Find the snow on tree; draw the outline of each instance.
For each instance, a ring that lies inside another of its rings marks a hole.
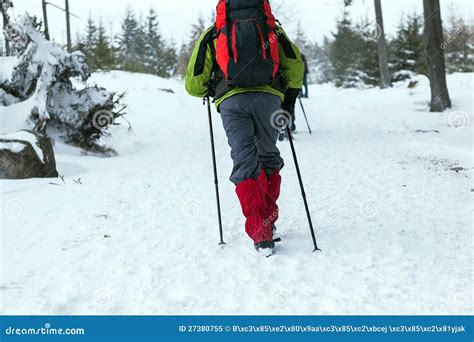
[[[66,142],[94,152],[105,152],[110,151],[98,145],[97,140],[106,133],[107,127],[115,123],[115,119],[122,116],[123,106],[120,110],[116,110],[123,95],[119,95],[96,86],[89,87],[84,84],[90,76],[89,68],[85,61],[85,55],[78,51],[71,53],[66,52],[56,43],[46,40],[39,30],[39,24],[36,18],[25,14],[15,23],[10,23],[7,27],[5,32],[17,56],[10,58],[2,58],[2,60],[11,64],[11,68],[3,68],[0,78],[0,106],[4,106],[2,110],[2,133],[10,132],[15,129],[24,129],[29,127],[25,119],[34,124],[37,131],[44,132],[46,128],[58,130],[63,136]],[[76,89],[72,81],[73,77],[83,82],[82,89]]]
[[[395,82],[411,79],[418,74],[427,74],[425,43],[423,35],[423,18],[414,12],[403,16],[399,24],[395,38],[391,41],[389,46],[390,56],[390,65],[393,73],[392,80]]]
[[[442,44],[442,48],[446,54],[446,61],[448,72],[452,73],[455,72],[474,72],[474,34],[473,25],[469,26],[461,17],[455,17],[452,13],[449,20],[449,29],[446,29],[444,42]]]
[[[0,0],[0,11],[2,16],[3,28],[5,29],[9,23],[10,21],[10,17],[8,13],[8,10],[13,7],[13,3],[9,0]],[[10,45],[7,39],[5,39],[5,51],[6,55],[10,55]]]
[[[360,30],[354,27],[346,9],[341,19],[337,19],[337,26],[336,31],[333,35],[333,40],[330,45],[329,52],[329,58],[332,66],[331,71],[332,80],[337,87],[351,88],[364,86],[364,80],[368,77],[362,69],[362,58],[365,53],[364,49],[365,43],[364,37]]]

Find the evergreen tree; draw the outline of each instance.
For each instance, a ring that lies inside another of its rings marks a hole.
[[[315,43],[313,48],[313,52],[311,56],[311,60],[315,61],[316,67],[314,71],[311,75],[314,75],[312,81],[319,83],[325,83],[332,82],[332,76],[334,72],[332,67],[330,55],[331,47],[332,43],[329,38],[325,36],[323,40],[323,44],[320,46]]]
[[[155,10],[151,8],[149,11],[146,21],[145,34],[145,67],[147,72],[163,77],[168,78],[175,72],[177,60],[176,51],[173,43],[167,45],[167,43],[162,36],[159,30],[159,24],[157,15]]]
[[[86,57],[87,62],[92,71],[98,69],[95,63],[94,48],[97,42],[97,27],[90,13],[88,18],[86,26],[85,35],[78,34],[77,41],[76,45],[74,46],[74,50],[78,50],[82,52]]]
[[[344,11],[343,17],[337,21],[337,26],[336,31],[333,35],[334,39],[329,48],[329,57],[332,68],[332,80],[337,87],[355,87],[361,85],[362,79],[360,69],[361,60],[360,55],[361,46],[365,45],[363,39],[357,31],[353,27],[347,11]]]
[[[190,51],[189,44],[182,43],[178,55],[178,60],[177,73],[180,77],[184,77],[186,73],[192,51]]]
[[[300,20],[297,25],[296,37],[294,41],[296,45],[305,56],[309,56],[310,54],[311,46],[303,29]]]
[[[197,22],[192,25],[189,37],[189,41],[181,46],[179,53],[178,59],[177,74],[184,77],[195,45],[200,36],[204,33],[207,27],[207,23],[201,13],[197,20]]]
[[[380,84],[380,75],[379,56],[377,40],[379,34],[375,25],[366,18],[355,28],[359,33],[359,35],[362,39],[359,46],[356,46],[358,55],[360,59],[359,72],[359,76],[364,84],[375,86]]]
[[[92,17],[92,15],[90,12],[89,17],[87,23],[86,31],[85,44],[88,46],[92,46],[96,43],[97,33],[97,26],[96,26]]]
[[[162,38],[159,32],[159,26],[156,11],[150,7],[146,22],[145,35],[145,50],[146,52],[144,62],[145,67],[148,72],[158,75],[163,76],[163,75],[160,69],[161,67],[160,59],[164,53],[164,43]]]
[[[423,19],[415,13],[413,13],[406,16],[403,16],[399,24],[395,39],[390,42],[389,47],[389,58],[393,72],[393,81],[399,81],[413,77],[416,74],[427,74],[426,63],[425,43],[423,35]]]
[[[459,17],[456,17],[452,14],[449,21],[449,27],[445,33],[445,40],[442,45],[442,47],[445,51],[446,55],[446,61],[448,72],[474,72],[474,33],[471,27],[465,23],[463,19]]]
[[[164,54],[162,60],[164,74],[163,72],[163,77],[171,77],[176,75],[178,73],[177,72],[178,57],[174,41],[168,44],[168,45],[165,49]]]
[[[127,7],[125,13],[123,20],[122,19],[121,32],[118,38],[118,51],[120,63],[119,67],[124,70],[134,72],[145,72],[144,59],[143,61],[144,53],[144,47],[142,43],[144,42],[144,32],[143,27],[140,26],[133,11],[130,7]]]
[[[114,48],[111,45],[110,39],[107,35],[105,28],[101,19],[100,18],[99,25],[97,31],[97,35],[96,42],[92,50],[94,58],[94,64],[97,69],[105,70],[109,70],[115,67],[116,60]]]

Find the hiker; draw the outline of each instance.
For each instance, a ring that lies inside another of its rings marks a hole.
[[[304,64],[298,49],[275,20],[268,0],[220,0],[217,6],[216,22],[201,35],[195,46],[185,78],[186,91],[192,96],[201,97],[210,96],[214,98],[217,109],[221,116],[231,150],[231,155],[234,165],[230,179],[236,186],[236,192],[246,219],[245,230],[252,240],[256,249],[264,255],[271,255],[275,244],[274,240],[275,224],[279,217],[277,201],[280,195],[281,177],[280,172],[285,164],[276,145],[278,134],[278,127],[275,122],[283,110],[292,113],[303,82]]]

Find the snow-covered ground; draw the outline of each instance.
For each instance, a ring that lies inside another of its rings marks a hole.
[[[227,180],[231,167],[228,148],[218,115],[214,114],[226,247],[219,247],[206,110],[199,99],[188,98],[181,83],[143,75],[113,72],[94,75],[93,81],[112,90],[126,90],[133,133],[127,132],[127,125],[113,127],[113,136],[107,143],[118,151],[120,157],[107,159],[84,155],[77,149],[56,142],[58,167],[65,180],[1,181],[2,214],[1,241],[0,314],[473,314],[473,157],[472,74],[458,74],[448,77],[454,109],[442,114],[427,113],[428,82],[421,77],[418,87],[412,90],[402,87],[386,90],[339,90],[329,86],[312,86],[311,99],[304,102],[315,134],[306,133],[303,117],[299,117],[296,145],[322,253],[311,254],[312,245],[288,143],[279,145],[286,160],[279,227],[284,240],[274,257],[266,259],[257,256],[243,230],[243,220],[233,187]]]

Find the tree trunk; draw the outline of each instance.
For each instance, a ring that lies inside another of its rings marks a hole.
[[[47,40],[50,40],[49,29],[48,22],[47,9],[47,5],[46,0],[42,0],[43,19],[44,25],[44,35]]]
[[[451,102],[447,86],[446,77],[445,56],[442,48],[443,40],[443,32],[439,0],[423,0],[425,24],[425,32],[426,48],[428,67],[428,71],[431,89],[431,95],[430,112],[442,112],[446,109],[451,107]]]
[[[389,71],[388,62],[387,45],[384,30],[383,16],[382,11],[381,0],[375,0],[375,5],[378,39],[378,51],[379,59],[380,81],[380,87],[383,89],[391,87],[391,76]]]
[[[0,8],[2,13],[3,27],[5,33],[5,29],[9,22],[10,18],[7,12],[10,6],[10,1],[8,0],[0,0]],[[8,39],[4,33],[5,48],[5,52],[7,56],[11,55],[11,53],[10,44]]]
[[[69,0],[65,0],[65,9],[66,15],[67,41],[67,49],[70,54],[72,51],[71,33],[70,22],[70,15],[69,4]]]

